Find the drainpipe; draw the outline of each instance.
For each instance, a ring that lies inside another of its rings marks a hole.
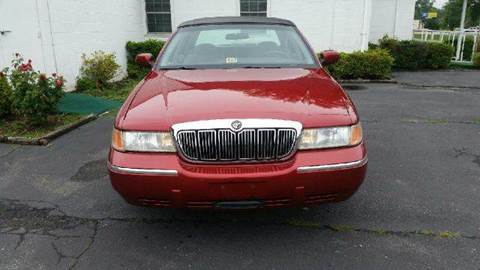
[[[400,1],[398,0],[396,0],[395,11],[394,23],[393,32],[393,37],[396,38],[397,38],[397,28],[399,13],[399,11],[400,7],[399,9]]]
[[[39,5],[38,0],[35,1],[36,13],[38,30],[38,34],[37,34],[40,41],[41,50],[42,58],[42,62],[43,68],[42,70],[46,71],[46,66],[45,49],[45,45],[43,39],[43,35],[41,25],[40,16]]]
[[[54,39],[53,32],[52,21],[51,16],[51,12],[49,2],[49,0],[46,1],[48,17],[50,35],[51,39],[52,55],[54,62],[55,72],[58,73],[58,68],[56,52]]]
[[[467,4],[468,0],[464,0],[463,2],[462,13],[460,28],[459,38],[458,38],[457,42],[456,61],[460,61],[461,55],[462,45],[464,37],[464,31],[466,14]]]
[[[361,50],[362,52],[368,50],[369,34],[370,28],[370,24],[371,12],[368,11],[371,11],[371,0],[364,0],[364,5],[363,20],[361,36]]]

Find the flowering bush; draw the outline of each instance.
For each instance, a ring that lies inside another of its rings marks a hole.
[[[43,124],[47,121],[47,117],[52,114],[56,113],[58,103],[63,95],[63,91],[64,81],[62,77],[55,74],[48,76],[33,69],[31,59],[24,63],[24,60],[20,54],[16,54],[16,56],[12,62],[12,69],[5,69],[2,75],[4,79],[0,79],[0,96],[3,92],[6,96],[10,96],[11,104],[11,112],[17,116],[25,119],[28,124],[35,126]]]
[[[80,69],[80,79],[88,79],[96,83],[96,88],[101,89],[113,79],[117,73],[120,67],[120,65],[116,63],[116,56],[112,53],[106,53],[102,51],[96,51],[89,56],[82,54],[82,65]]]
[[[11,87],[9,83],[6,75],[4,71],[1,71],[0,74],[0,117],[2,118],[6,116],[11,114],[12,110],[12,97],[13,95]]]

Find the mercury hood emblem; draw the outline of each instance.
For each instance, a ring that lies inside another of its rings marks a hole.
[[[242,122],[238,120],[236,120],[231,123],[231,127],[235,130],[238,130],[242,128]]]

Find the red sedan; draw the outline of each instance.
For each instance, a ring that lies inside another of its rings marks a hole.
[[[331,51],[324,52],[320,61],[294,24],[287,20],[272,18],[219,17],[188,21],[179,26],[154,63],[151,54],[139,54],[137,63],[153,66],[151,70],[130,95],[119,112],[115,121],[108,165],[112,185],[128,203],[149,206],[191,208],[244,209],[307,205],[343,201],[352,196],[363,182],[367,166],[367,158],[359,116],[351,100],[341,87],[322,67],[340,59],[338,53]]]

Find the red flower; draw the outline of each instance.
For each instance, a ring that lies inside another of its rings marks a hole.
[[[56,87],[61,88],[62,87],[64,82],[63,81],[62,79],[58,79],[54,81],[56,82],[55,83]]]
[[[20,71],[25,72],[30,71],[32,70],[32,66],[29,64],[21,64],[21,66],[19,68]]]
[[[44,73],[40,74],[39,79],[40,81],[44,81],[48,79],[47,78],[46,74],[42,74]]]

